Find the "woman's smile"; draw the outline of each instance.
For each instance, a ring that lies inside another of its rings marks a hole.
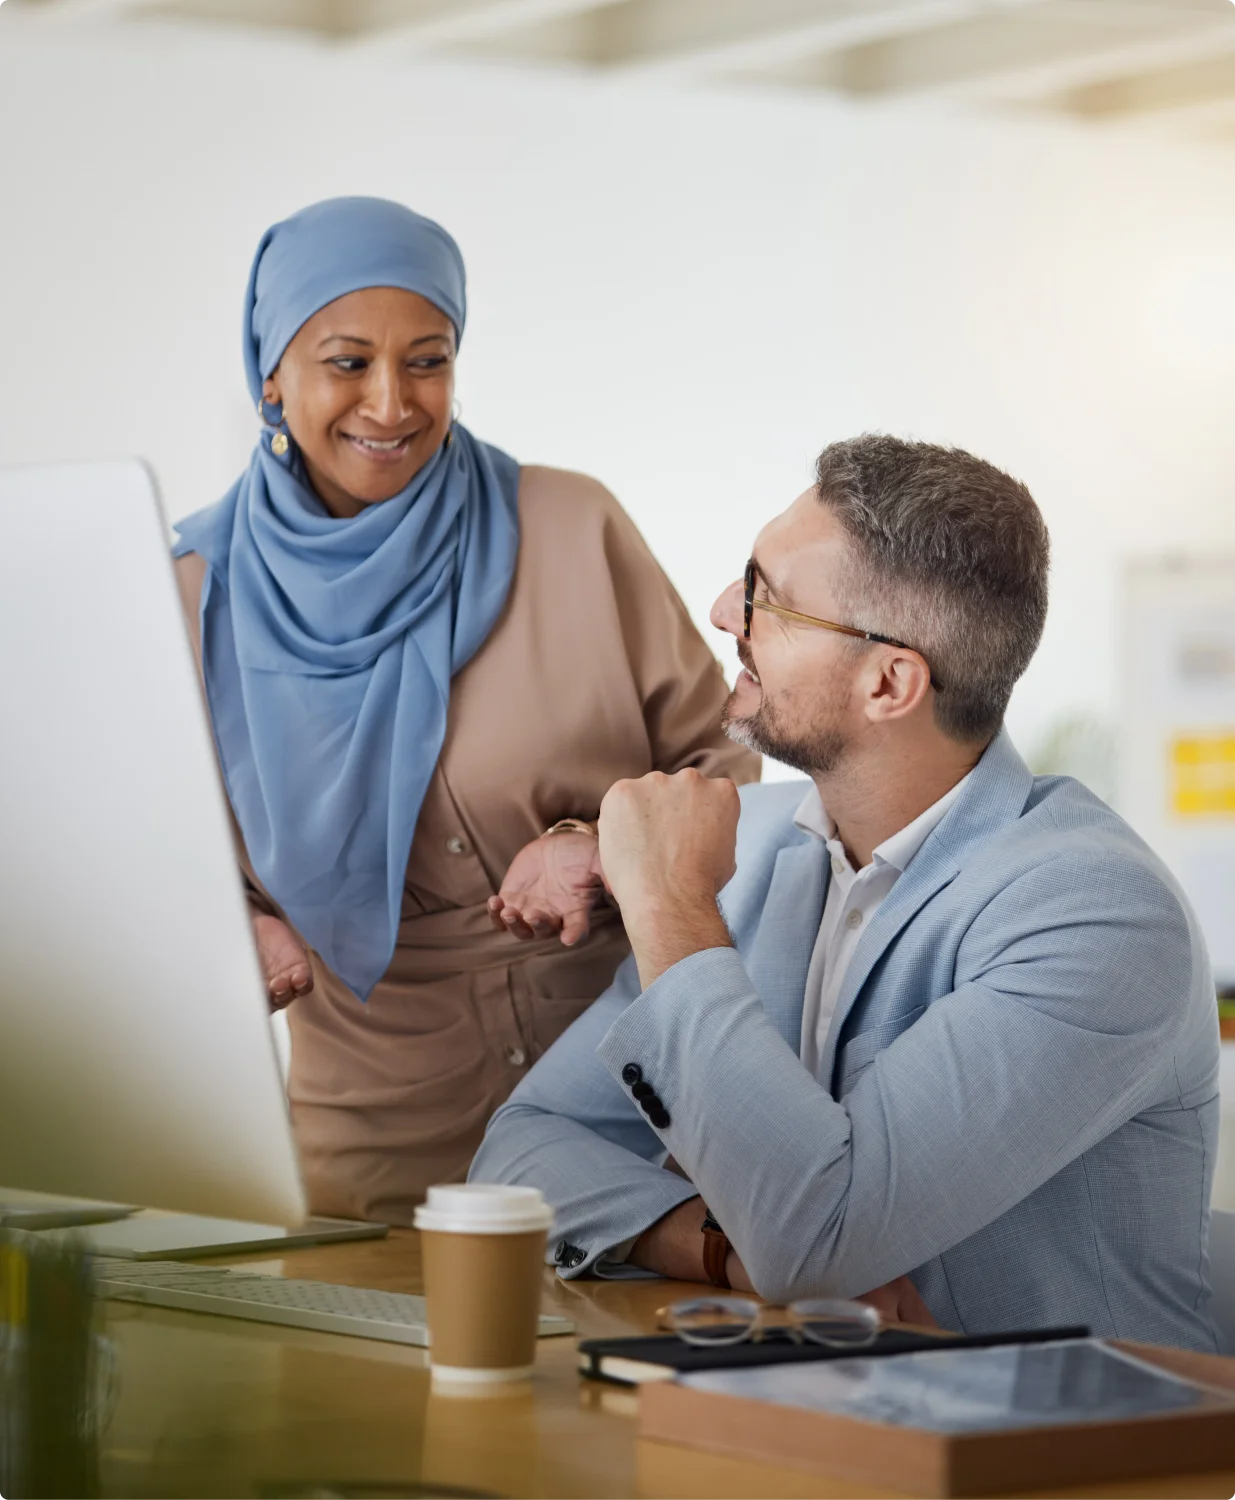
[[[401,437],[389,438],[379,438],[344,432],[340,434],[354,450],[368,461],[385,465],[402,463],[420,432],[414,431]]]

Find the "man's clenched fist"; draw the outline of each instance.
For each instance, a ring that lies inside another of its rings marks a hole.
[[[740,806],[736,785],[728,779],[709,779],[691,768],[672,775],[656,772],[637,780],[621,780],[612,786],[601,805],[599,825],[600,855],[604,878],[621,909],[645,989],[664,970],[691,953],[730,943],[716,905],[716,896],[734,875],[737,826]]]

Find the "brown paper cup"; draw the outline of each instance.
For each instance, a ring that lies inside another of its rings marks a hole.
[[[537,1190],[479,1185],[452,1185],[430,1189],[426,1204],[416,1212],[415,1224],[421,1233],[422,1258],[430,1340],[430,1364],[435,1380],[469,1384],[515,1381],[529,1377],[535,1361],[545,1250],[553,1215]]]

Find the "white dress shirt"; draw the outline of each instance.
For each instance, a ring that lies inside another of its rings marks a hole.
[[[960,795],[970,775],[966,776],[926,811],[874,849],[871,862],[860,870],[855,870],[813,783],[795,814],[795,825],[824,843],[830,857],[831,874],[820,927],[807,976],[802,1019],[801,1058],[808,1070],[816,1076],[845,975],[861,936],[875,912],[923,844]]]

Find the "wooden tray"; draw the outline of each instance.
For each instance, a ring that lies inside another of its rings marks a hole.
[[[1135,1420],[990,1433],[945,1435],[698,1390],[668,1382],[640,1387],[640,1437],[801,1469],[853,1482],[927,1496],[962,1497],[1235,1468],[1235,1360],[1118,1342],[1115,1346],[1212,1389],[1204,1404],[1189,1411]]]

